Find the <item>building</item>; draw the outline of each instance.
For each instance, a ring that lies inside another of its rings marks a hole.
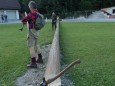
[[[18,0],[0,0],[0,15],[7,15],[7,19],[10,20],[15,20],[19,19],[19,9],[21,8],[19,3]]]
[[[115,7],[111,7],[102,9],[100,10],[105,13],[109,18],[115,18]]]

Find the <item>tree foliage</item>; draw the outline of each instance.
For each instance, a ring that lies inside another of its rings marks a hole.
[[[38,6],[38,10],[42,13],[44,14],[51,15],[52,12],[54,12],[58,14],[59,15],[64,16],[62,15],[68,12],[80,11],[93,10],[99,10],[99,9],[108,7],[115,6],[115,0],[32,0],[36,2]],[[28,2],[31,0],[19,0],[20,4],[22,8],[21,8],[20,12],[24,12],[27,11],[27,12],[29,11],[28,6]]]

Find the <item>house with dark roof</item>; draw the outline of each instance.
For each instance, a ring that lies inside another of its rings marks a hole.
[[[10,20],[14,20],[19,19],[19,9],[21,8],[19,3],[18,0],[0,0],[0,15],[7,15],[7,19]]]
[[[108,17],[109,18],[115,18],[115,7],[110,7],[108,8],[104,8],[100,10],[105,13]]]

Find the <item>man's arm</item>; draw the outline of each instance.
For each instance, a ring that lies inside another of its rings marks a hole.
[[[25,24],[30,18],[29,14],[22,19],[22,23]]]
[[[29,19],[30,19],[30,15],[29,14],[23,18],[21,22],[23,23],[21,29],[18,29],[22,31],[24,26]]]

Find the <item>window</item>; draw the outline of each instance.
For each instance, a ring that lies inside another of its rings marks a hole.
[[[115,13],[115,9],[113,9],[113,15]]]

